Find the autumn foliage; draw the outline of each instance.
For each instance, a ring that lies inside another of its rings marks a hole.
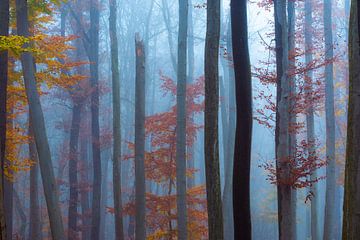
[[[149,231],[147,239],[176,239],[177,234],[176,229],[176,164],[175,160],[176,148],[176,104],[171,107],[169,111],[159,113],[146,117],[145,124],[145,129],[146,139],[150,146],[145,153],[145,169],[146,179],[148,183],[155,186],[146,194],[146,201],[147,213],[146,217],[147,227]],[[188,218],[188,227],[189,235],[194,239],[206,239],[207,233],[206,193],[204,185],[199,186],[195,186],[187,190]],[[196,115],[202,113],[204,108],[204,78],[200,77],[197,81],[187,86],[187,135],[186,144],[188,148],[193,145],[198,131],[202,129],[202,125],[197,124],[195,120]],[[167,96],[172,97],[175,101],[176,91],[176,85],[171,78],[161,75],[163,97]],[[124,207],[124,213],[127,215],[135,215],[135,209],[134,202],[129,202]],[[193,178],[196,170],[187,168],[187,178]],[[124,157],[124,160],[133,160],[134,156],[133,153]],[[134,151],[134,143],[130,142],[128,144],[130,150]],[[108,208],[109,212],[113,212],[113,208]],[[187,160],[191,157],[188,151]]]

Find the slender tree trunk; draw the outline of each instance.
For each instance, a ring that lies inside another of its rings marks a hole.
[[[218,66],[220,30],[220,0],[207,0],[207,25],[206,32],[205,55],[205,144],[204,148],[205,152],[205,162],[206,180],[207,198],[208,220],[208,228],[209,240],[223,240],[223,222],[221,196],[220,174],[219,167],[219,154],[218,131],[218,119],[219,97],[219,79]]]
[[[278,201],[279,240],[292,240],[293,234],[293,229],[292,224],[294,224],[292,214],[292,189],[288,182],[290,178],[290,170],[288,160],[290,155],[289,150],[289,122],[290,118],[289,113],[289,103],[290,86],[288,78],[288,40],[287,9],[286,1],[280,0],[274,0],[275,26],[276,53],[277,67],[277,110],[275,135],[276,151],[276,159],[278,183],[277,189]]]
[[[92,143],[93,172],[93,183],[92,206],[91,231],[91,240],[99,240],[101,215],[100,213],[101,199],[101,173],[102,175],[101,166],[100,139],[99,112],[99,74],[98,70],[99,62],[99,4],[98,0],[91,0],[90,3],[90,31],[89,29],[90,40],[89,59],[91,63],[90,66],[90,82],[93,89],[91,96],[91,121]]]
[[[349,30],[349,98],[348,119],[347,142],[345,174],[345,188],[343,226],[342,240],[354,240],[359,238],[360,234],[360,154],[360,124],[359,120],[360,114],[360,70],[359,66],[360,58],[360,46],[359,42],[360,36],[360,14],[359,1],[353,0],[351,1],[351,8]]]
[[[34,135],[39,158],[39,162],[48,212],[52,236],[53,240],[61,240],[65,239],[64,231],[58,197],[56,183],[51,159],[51,155],[49,145],[47,138],[43,113],[38,92],[37,92],[35,75],[33,58],[30,52],[25,52],[21,54],[21,62],[24,76],[25,88],[29,106],[30,116],[30,120],[33,124]],[[17,0],[16,3],[17,29],[19,35],[26,37],[30,36],[29,31],[27,0]]]
[[[122,208],[121,183],[121,113],[120,90],[120,85],[119,62],[118,49],[117,26],[117,4],[116,0],[109,0],[110,10],[109,25],[111,52],[112,85],[113,109],[113,133],[114,137],[113,156],[113,194],[114,198],[115,220],[115,232],[116,240],[120,240],[124,239],[123,227]]]
[[[8,51],[0,51],[0,240],[6,240],[6,234],[4,204],[4,193],[3,184],[5,179],[4,174],[5,153],[6,133],[6,126],[7,118],[6,114],[7,96],[8,69]],[[1,21],[0,30],[0,36],[8,36],[9,26],[9,0],[2,0],[0,3],[0,23]]]
[[[324,224],[324,240],[335,240],[335,219],[336,215],[335,202],[336,177],[335,148],[335,121],[334,98],[333,73],[333,65],[332,61],[333,57],[333,47],[332,24],[332,0],[324,0],[324,24],[325,46],[325,60],[329,61],[325,67],[325,92],[326,126],[326,157],[327,161],[326,174],[326,192]]]
[[[136,34],[135,38],[136,54],[136,77],[135,90],[136,94],[135,99],[135,110],[136,108],[135,117],[135,190],[136,188],[135,199],[136,212],[135,221],[135,240],[144,240],[146,237],[146,230],[145,213],[146,215],[145,196],[146,191],[145,182],[145,165],[144,161],[145,137],[145,57],[144,46],[143,42],[140,38],[139,34]]]
[[[79,136],[81,117],[81,110],[82,106],[74,100],[73,101],[74,103],[72,111],[72,122],[70,132],[69,151],[70,149],[69,156],[69,179],[70,193],[68,213],[68,238],[69,240],[73,239],[77,239],[78,232],[77,225],[77,217],[78,215],[77,208],[79,196],[78,192],[78,175],[77,177],[78,169],[78,148]]]
[[[187,213],[186,190],[186,117],[186,93],[187,71],[187,42],[188,20],[188,0],[179,0],[179,31],[178,38],[177,83],[177,116],[176,139],[176,175],[177,207],[178,235],[178,240],[187,240]]]
[[[30,173],[30,212],[29,217],[30,215],[29,222],[29,239],[34,240],[41,240],[41,224],[40,219],[39,196],[39,183],[38,185],[39,174],[38,157],[37,155],[35,141],[34,143],[33,139],[29,143],[29,155],[30,159],[35,163],[31,168]],[[29,137],[33,137],[33,132],[30,126],[32,125],[30,122],[29,131]]]
[[[295,48],[295,24],[296,20],[295,5],[295,1],[290,0],[287,7],[288,13],[288,45],[289,67],[289,73],[288,80],[290,85],[289,90],[289,137],[289,155],[291,159],[296,160],[296,156],[297,142],[296,137],[297,133],[295,127],[297,122],[296,115],[295,107],[296,89],[296,80],[294,74],[296,69]],[[292,239],[296,240],[297,234],[296,230],[297,202],[297,191],[295,188],[291,188],[291,215],[292,219],[291,224]]]
[[[305,66],[309,66],[313,61],[312,50],[313,45],[312,36],[312,25],[313,21],[312,12],[312,0],[305,0],[305,24],[304,28],[305,42]],[[312,103],[310,103],[307,112],[306,119],[306,123],[307,141],[309,145],[308,153],[310,158],[316,157],[315,139],[314,116],[314,108]],[[311,202],[311,212],[310,216],[311,220],[311,240],[318,240],[320,239],[318,227],[318,218],[317,213],[318,209],[318,197],[317,184],[314,184],[309,188],[313,195]],[[313,91],[312,87],[313,81],[313,71],[309,70],[305,76],[306,92],[306,96],[311,96]],[[310,180],[314,182],[317,178],[317,174],[315,169],[310,176]]]
[[[187,53],[188,61],[188,72],[187,83],[192,83],[194,80],[195,65],[194,46],[194,34],[193,29],[194,31],[193,20],[193,7],[192,0],[188,0],[188,36],[187,40],[188,48],[188,55]],[[195,168],[195,146],[190,146],[187,149],[189,158],[188,158],[187,162],[187,166],[190,170]],[[190,188],[194,187],[195,183],[195,176],[192,176],[187,178],[187,187]],[[190,239],[192,237],[189,235]]]
[[[235,76],[236,96],[236,113],[237,117],[236,130],[233,177],[233,206],[234,226],[237,226],[234,230],[234,239],[251,239],[251,225],[250,202],[250,180],[252,129],[252,90],[248,41],[247,18],[247,0],[237,1],[232,0],[231,5],[232,45],[233,51],[233,56]]]
[[[90,231],[89,231],[91,226],[90,215],[89,193],[89,192],[87,188],[83,187],[80,195],[81,195],[80,199],[81,203],[82,217],[82,226],[81,230],[82,240],[86,240],[90,239]],[[80,148],[81,160],[80,179],[82,185],[84,185],[90,182],[88,175],[89,168],[89,164],[88,143],[86,140],[82,139],[80,142]]]

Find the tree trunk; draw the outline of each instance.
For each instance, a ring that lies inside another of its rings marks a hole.
[[[39,159],[39,163],[47,206],[52,237],[55,240],[61,240],[65,239],[64,231],[58,197],[56,183],[51,159],[51,155],[49,145],[47,138],[43,113],[38,92],[37,92],[35,75],[33,58],[30,52],[25,52],[21,54],[21,64],[22,66],[26,93],[28,101],[30,114],[30,120],[33,124],[34,135]],[[29,37],[28,9],[26,0],[17,0],[16,3],[17,31],[20,36]]]
[[[305,24],[304,28],[305,42],[305,66],[309,66],[313,61],[312,50],[313,45],[312,36],[312,25],[313,21],[312,14],[312,0],[305,0]],[[315,139],[314,116],[314,108],[311,102],[307,110],[306,123],[307,141],[309,145],[309,149],[308,151],[309,157],[313,158],[316,156]],[[320,238],[318,228],[318,219],[317,215],[318,207],[318,197],[317,184],[314,184],[309,188],[313,195],[311,202],[311,212],[310,216],[311,220],[311,240],[319,240]],[[313,70],[308,70],[305,76],[306,92],[306,96],[311,95],[313,91],[312,87],[313,81]],[[315,169],[310,176],[310,180],[314,182],[317,178],[317,174]]]
[[[348,120],[346,156],[345,177],[345,191],[344,204],[343,229],[342,240],[354,240],[359,238],[360,234],[360,154],[360,124],[359,120],[360,114],[360,70],[359,66],[360,58],[360,46],[359,42],[360,36],[360,14],[359,1],[352,0],[351,5],[349,32],[349,97]]]
[[[29,222],[29,239],[34,240],[41,240],[41,223],[40,219],[39,196],[39,186],[38,182],[39,174],[38,157],[37,155],[35,141],[34,143],[33,139],[29,143],[29,155],[30,159],[35,163],[31,168],[30,173],[30,212],[29,217],[30,215]],[[29,129],[29,137],[33,137],[33,132],[30,126]]]
[[[114,202],[115,216],[114,214],[115,222],[115,232],[116,240],[120,240],[124,239],[123,227],[122,208],[121,183],[121,113],[120,90],[120,85],[119,62],[118,49],[117,26],[117,5],[116,0],[109,0],[110,9],[109,26],[110,37],[111,51],[111,63],[112,77],[113,117],[113,134],[114,138],[113,155],[113,190]]]
[[[83,187],[83,188],[80,195],[81,195],[80,199],[81,203],[82,223],[81,233],[82,237],[81,239],[86,240],[90,239],[90,231],[89,231],[91,226],[90,215],[89,193],[88,189]],[[88,145],[89,145],[87,141],[83,139],[80,142],[80,146],[81,150],[80,150],[82,167],[80,171],[80,180],[82,185],[85,185],[90,182],[90,180],[88,176],[89,166],[88,161],[89,163]]]
[[[187,71],[187,42],[188,20],[188,2],[185,0],[179,0],[179,31],[178,38],[177,83],[177,116],[176,139],[176,174],[177,210],[178,232],[178,240],[187,240],[187,213],[186,190],[186,117],[186,93]]]
[[[326,173],[326,192],[324,224],[324,240],[335,240],[335,219],[336,215],[335,202],[336,177],[335,146],[335,121],[334,98],[333,73],[333,47],[332,24],[332,0],[324,0],[324,20],[325,54],[325,60],[329,61],[325,67],[325,96],[326,130],[326,158],[327,162]]]
[[[296,69],[295,48],[295,24],[296,20],[295,7],[295,1],[288,1],[288,7],[287,5],[288,15],[288,45],[289,67],[289,74],[288,80],[290,85],[289,90],[289,137],[289,155],[291,159],[296,160],[296,156],[297,142],[296,137],[297,133],[295,127],[297,122],[295,109],[296,105],[296,79],[294,75]],[[297,191],[295,188],[291,188],[291,219],[292,217],[291,225],[292,239],[296,240],[297,234],[296,234],[297,198]]]
[[[78,232],[77,225],[77,218],[78,214],[77,210],[78,200],[79,199],[78,195],[78,175],[77,177],[78,169],[78,148],[79,136],[81,117],[81,110],[82,106],[74,99],[73,101],[72,118],[72,122],[70,132],[69,151],[70,149],[69,156],[69,180],[70,192],[68,212],[68,238],[69,240],[73,239],[77,239]]]
[[[292,224],[294,224],[292,214],[292,191],[291,186],[287,183],[290,178],[290,171],[288,159],[290,155],[289,152],[289,122],[290,118],[289,113],[289,100],[290,86],[287,75],[288,75],[288,33],[286,1],[280,0],[274,0],[275,27],[276,52],[277,70],[277,106],[275,138],[276,154],[277,177],[278,185],[277,187],[278,203],[279,239],[282,240],[292,240],[293,235],[292,231],[293,229]]]
[[[135,240],[144,240],[146,237],[146,228],[145,215],[146,213],[145,196],[146,191],[145,186],[145,165],[144,161],[145,139],[145,57],[144,46],[143,42],[140,38],[139,34],[136,34],[135,38],[136,56],[136,73],[135,94],[135,110],[136,108],[135,117],[135,187],[136,191],[135,196],[135,206],[136,210],[135,223]]]
[[[237,226],[234,230],[234,239],[251,239],[251,225],[250,202],[250,179],[252,130],[252,90],[248,41],[247,18],[247,0],[237,1],[232,0],[231,5],[232,44],[235,77],[236,101],[236,114],[237,118],[233,173],[233,206],[234,226]]]
[[[207,0],[207,23],[205,49],[205,118],[205,144],[204,148],[205,152],[205,164],[206,180],[207,198],[208,220],[208,228],[209,240],[223,240],[223,222],[221,196],[220,174],[219,167],[219,154],[218,131],[218,119],[219,97],[219,78],[218,67],[220,28],[220,0]]]
[[[6,128],[7,116],[6,112],[7,98],[8,67],[8,51],[0,51],[0,240],[6,240],[6,234],[4,204],[4,192],[3,185],[5,179],[4,174],[5,153],[6,133]],[[9,26],[9,0],[2,0],[0,3],[0,24],[1,22],[0,31],[0,36],[8,36]]]
[[[100,139],[99,112],[99,74],[98,70],[99,62],[99,2],[96,0],[90,0],[90,28],[89,32],[90,38],[89,59],[91,63],[90,66],[90,82],[93,89],[91,96],[91,121],[92,143],[93,172],[93,183],[92,206],[91,231],[91,240],[99,240],[101,215],[100,213],[101,199],[101,173],[102,175],[101,166]]]

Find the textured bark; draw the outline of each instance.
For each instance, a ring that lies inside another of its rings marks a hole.
[[[333,47],[332,24],[332,0],[324,0],[324,14],[325,60],[329,61],[325,67],[325,99],[326,131],[326,158],[327,162],[326,173],[326,194],[325,205],[324,228],[324,240],[334,240],[336,237],[335,229],[336,219],[336,207],[335,203],[336,187],[336,177],[335,142],[335,119],[334,100],[333,71],[333,65],[332,61],[333,57]]]
[[[279,239],[282,240],[292,240],[293,234],[293,230],[292,226],[293,222],[292,211],[292,190],[290,185],[283,182],[290,178],[290,171],[288,161],[290,155],[289,150],[289,119],[289,100],[290,86],[287,75],[288,73],[288,30],[286,1],[276,0],[274,2],[275,26],[276,56],[277,68],[277,104],[276,127],[275,133],[276,159],[278,183],[277,188],[278,203]]]
[[[33,124],[34,136],[39,159],[39,163],[48,212],[52,238],[55,240],[61,240],[65,239],[64,231],[60,209],[55,178],[51,159],[51,155],[48,141],[46,131],[44,117],[38,92],[37,92],[35,75],[33,58],[30,52],[25,52],[21,54],[21,62],[25,84],[25,88],[29,106],[30,120]],[[17,0],[16,3],[17,30],[19,35],[27,37],[29,36],[28,9],[26,0]]]
[[[115,220],[115,234],[116,240],[120,240],[124,239],[123,227],[122,208],[121,183],[121,113],[120,90],[120,85],[119,62],[118,49],[117,26],[117,7],[116,0],[109,0],[110,9],[109,26],[111,50],[111,59],[112,81],[112,85],[113,123],[113,134],[114,138],[113,155],[113,186],[114,206],[115,212],[114,216]]]
[[[69,240],[73,239],[77,239],[78,232],[77,223],[77,217],[78,215],[77,208],[79,196],[78,183],[78,148],[79,136],[81,117],[81,108],[83,107],[74,100],[74,103],[72,111],[72,120],[70,132],[69,151],[70,149],[69,156],[69,182],[70,192],[68,212],[68,238]]]
[[[312,40],[312,25],[313,21],[312,12],[312,0],[305,0],[305,24],[304,28],[305,42],[305,67],[312,63],[313,59],[312,52],[313,41]],[[310,188],[310,190],[313,194],[313,197],[311,201],[311,211],[310,215],[311,229],[311,239],[316,240],[320,239],[318,227],[319,226],[317,213],[318,209],[318,197],[317,184],[313,184]],[[309,146],[308,152],[310,157],[315,157],[316,153],[315,142],[314,114],[314,108],[311,103],[307,110],[306,121],[306,127],[307,139]],[[312,87],[313,71],[309,70],[305,75],[306,81],[306,93],[310,95],[313,91]],[[315,181],[317,178],[317,173],[315,169],[310,176],[310,181]]]
[[[30,140],[29,145],[29,156],[31,160],[36,164],[31,167],[30,174],[30,212],[29,217],[30,215],[29,222],[29,239],[34,240],[41,240],[41,224],[40,219],[39,196],[39,172],[38,159],[35,142]],[[33,137],[33,132],[29,126],[29,136]]]
[[[90,66],[90,82],[93,89],[91,96],[91,122],[92,144],[93,173],[93,188],[92,201],[91,234],[91,240],[99,240],[101,215],[100,206],[101,208],[101,176],[102,172],[101,167],[100,138],[99,113],[99,74],[98,70],[99,62],[99,4],[97,0],[90,0],[90,27],[89,31],[90,41],[90,47],[88,51],[89,59],[91,63]]]
[[[4,178],[4,172],[3,174],[5,159],[5,154],[6,132],[6,119],[7,121],[6,112],[7,93],[8,71],[8,51],[0,51],[0,240],[6,240],[6,234],[4,204],[4,198],[3,200],[4,192],[3,186]],[[0,3],[0,36],[8,36],[9,26],[9,0],[2,0]]]
[[[136,65],[135,102],[135,110],[136,108],[135,117],[135,190],[135,206],[136,210],[135,223],[135,240],[144,240],[146,237],[145,214],[146,214],[145,197],[145,168],[144,161],[145,139],[145,55],[144,46],[143,42],[137,33],[135,37]]]
[[[219,78],[218,67],[220,28],[220,0],[207,0],[207,24],[206,31],[205,54],[205,115],[204,119],[205,123],[205,144],[204,148],[205,152],[205,163],[206,181],[207,197],[208,219],[208,228],[209,240],[223,240],[223,222],[221,196],[220,174],[219,165],[218,120],[219,98]]]
[[[247,14],[247,0],[237,1],[232,0],[231,5],[232,45],[235,77],[236,101],[236,118],[237,116],[233,174],[233,205],[234,227],[234,239],[243,239],[251,240],[251,226],[250,203],[250,179],[252,130],[252,90],[249,51],[248,43]]]
[[[359,44],[360,34],[359,30],[360,28],[360,14],[359,1],[352,0],[351,5],[349,33],[349,97],[348,118],[347,141],[345,176],[345,188],[343,226],[342,240],[354,240],[359,238],[360,234],[360,155],[360,124],[359,120],[360,116],[360,70],[359,66],[360,58],[360,48]]]
[[[178,37],[177,82],[177,116],[176,139],[176,176],[177,210],[178,240],[187,240],[187,213],[186,190],[186,93],[187,71],[187,47],[188,15],[188,4],[187,0],[179,0],[179,32]]]

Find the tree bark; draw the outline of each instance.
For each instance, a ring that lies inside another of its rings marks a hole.
[[[120,90],[120,85],[119,62],[118,49],[117,26],[117,4],[116,0],[109,0],[110,11],[109,24],[111,55],[112,84],[113,110],[113,134],[114,138],[113,155],[113,190],[114,202],[115,216],[114,214],[115,222],[115,232],[116,240],[120,240],[124,239],[122,209],[121,182],[121,113]]]
[[[187,71],[187,42],[188,20],[188,0],[179,0],[179,29],[178,38],[177,83],[177,116],[176,139],[176,183],[177,199],[176,197],[177,204],[178,238],[180,240],[187,240],[187,213],[186,190],[186,117],[186,93]]]
[[[0,240],[6,240],[6,234],[4,204],[4,192],[3,185],[5,179],[4,174],[5,153],[6,133],[6,128],[7,116],[6,112],[7,98],[8,67],[8,51],[0,51]],[[1,22],[0,31],[0,36],[8,36],[9,28],[9,0],[2,0],[0,3],[0,24]]]
[[[145,197],[146,192],[145,185],[145,165],[144,161],[145,139],[145,54],[143,41],[140,38],[139,34],[136,34],[135,39],[136,61],[135,103],[135,174],[135,204],[136,208],[135,225],[135,240],[144,240],[146,237],[146,227],[145,216],[146,212]]]
[[[288,78],[288,35],[287,12],[287,6],[286,1],[280,0],[274,0],[275,27],[276,54],[277,70],[277,104],[275,137],[276,155],[277,178],[278,183],[277,188],[278,204],[279,240],[292,240],[293,235],[292,231],[293,229],[292,224],[294,224],[292,214],[292,187],[287,183],[290,178],[290,172],[289,159],[290,155],[289,150],[289,122],[290,118],[289,113],[289,103],[290,86]]]
[[[325,205],[324,228],[324,240],[331,240],[335,239],[336,210],[335,199],[336,180],[335,139],[335,121],[334,98],[333,73],[333,47],[332,24],[332,0],[324,0],[324,20],[325,54],[325,61],[328,61],[325,67],[325,97],[326,131],[326,158],[327,162],[326,173],[326,194]]]
[[[33,58],[31,52],[25,52],[21,54],[21,64],[22,66],[26,93],[28,101],[30,114],[30,120],[33,124],[34,135],[39,159],[39,163],[47,206],[52,237],[55,240],[61,240],[65,239],[63,224],[59,203],[55,178],[51,159],[51,155],[47,137],[43,113],[38,92],[37,92],[35,75]],[[16,0],[16,7],[17,29],[19,36],[29,37],[28,9],[26,0]]]
[[[349,32],[349,95],[348,118],[347,140],[346,155],[345,178],[344,188],[345,187],[343,226],[342,240],[354,240],[359,238],[360,234],[360,154],[360,124],[359,120],[360,114],[360,70],[359,66],[360,58],[360,46],[359,42],[360,36],[360,14],[359,1],[352,0],[351,5]]]
[[[209,240],[223,240],[223,222],[221,196],[220,174],[219,165],[218,122],[219,96],[219,79],[218,66],[220,30],[220,0],[207,0],[207,24],[206,31],[205,54],[205,138],[205,144],[204,148],[205,154],[205,164],[206,180],[207,198],[208,220],[208,228]]]
[[[234,230],[234,239],[251,239],[251,225],[250,202],[250,179],[251,157],[252,127],[252,90],[250,64],[248,41],[247,16],[247,0],[237,1],[232,0],[231,5],[232,46],[235,77],[236,101],[236,118],[237,116],[233,174],[233,206],[234,226],[237,226]]]

